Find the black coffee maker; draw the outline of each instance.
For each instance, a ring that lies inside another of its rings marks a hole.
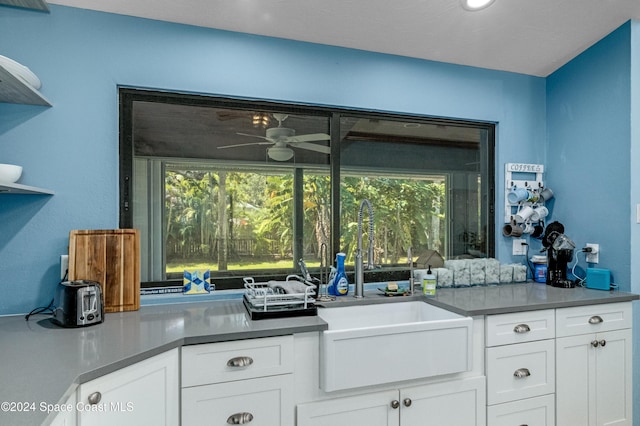
[[[569,288],[575,287],[575,282],[571,280],[567,279],[567,270],[569,262],[572,260],[575,246],[575,243],[564,234],[564,226],[560,223],[556,221],[549,224],[546,229],[542,241],[544,247],[547,252],[547,263],[546,284],[554,287]]]

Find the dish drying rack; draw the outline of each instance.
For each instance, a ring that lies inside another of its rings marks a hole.
[[[316,293],[314,284],[296,275],[288,275],[284,281],[255,282],[254,277],[247,277],[243,278],[245,290],[243,297],[243,302],[252,320],[301,316],[311,316],[318,315],[314,297]]]

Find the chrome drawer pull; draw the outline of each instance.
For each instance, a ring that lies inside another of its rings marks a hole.
[[[599,346],[599,342],[597,340],[593,340],[592,342],[591,340],[591,344],[592,346],[597,348]]]
[[[253,363],[253,359],[251,357],[247,356],[239,356],[241,357],[236,357],[231,359],[227,362],[227,366],[236,368],[239,367],[245,367],[250,365]]]
[[[398,400],[393,400],[390,405],[391,405],[392,408],[395,409],[399,408],[400,404]]]
[[[588,320],[589,324],[598,324],[603,322],[603,321],[602,317],[601,317],[597,315],[593,316]]]
[[[412,400],[409,398],[405,398],[403,401],[404,406],[406,407],[410,407],[412,404]]]
[[[606,340],[603,340],[599,341],[600,346],[604,347],[606,344]]]
[[[527,377],[531,375],[530,371],[526,368],[520,368],[515,371],[513,375],[517,378],[523,378]]]
[[[237,413],[232,415],[228,417],[227,422],[227,424],[235,425],[244,424],[251,422],[253,420],[253,416],[251,413],[245,412],[241,412],[243,413]]]
[[[94,405],[98,404],[100,402],[101,398],[101,393],[99,392],[94,392],[89,395],[87,399],[89,403],[89,404]]]
[[[526,324],[518,324],[520,325],[516,325],[513,330],[516,333],[525,333],[530,331],[530,327]]]

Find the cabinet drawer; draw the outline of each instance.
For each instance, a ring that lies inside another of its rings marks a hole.
[[[491,426],[512,426],[516,425],[539,426],[553,426],[555,423],[555,407],[554,394],[542,396],[491,406],[487,410],[487,424]]]
[[[182,426],[188,426],[242,424],[246,423],[257,426],[270,426],[274,425],[293,426],[294,421],[293,390],[293,374],[287,374],[277,376],[186,388],[182,389]]]
[[[507,402],[520,399],[554,393],[555,389],[555,340],[543,340],[534,342],[488,348],[487,353],[487,401],[489,405]]]
[[[555,320],[554,309],[545,310],[494,315],[488,316],[486,320],[486,341],[487,346],[494,346],[527,342],[546,339],[551,339],[555,337]]]
[[[631,328],[632,324],[632,307],[631,302],[616,303],[584,306],[556,309],[556,336],[559,337],[600,332],[620,329]]]
[[[289,373],[293,372],[293,335],[283,336],[187,346],[182,348],[182,387],[185,387],[224,382]]]

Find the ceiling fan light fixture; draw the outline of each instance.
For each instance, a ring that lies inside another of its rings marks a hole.
[[[276,161],[286,161],[292,158],[295,152],[291,148],[275,146],[267,149],[267,153],[270,158]]]
[[[252,119],[252,123],[254,127],[261,127],[265,128],[269,125],[270,121],[269,115],[267,113],[261,112],[257,112],[253,114]]]
[[[469,11],[476,11],[484,9],[490,6],[495,0],[461,0],[461,1],[463,8]]]

